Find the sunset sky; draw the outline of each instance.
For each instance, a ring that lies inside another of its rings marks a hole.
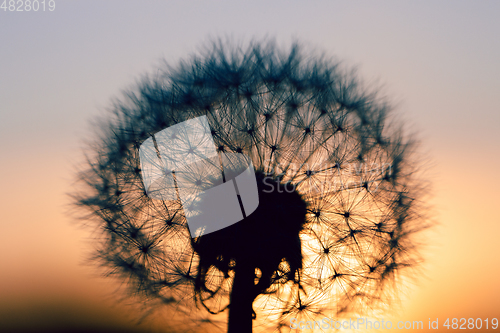
[[[391,321],[439,320],[441,329],[446,318],[500,318],[500,194],[500,1],[146,1],[55,0],[55,11],[13,12],[0,10],[0,331],[12,332],[14,328],[37,331],[57,327],[98,327],[104,332],[143,331],[166,332],[159,324],[145,323],[138,327],[133,324],[135,310],[118,301],[112,282],[99,277],[100,271],[85,262],[91,248],[89,229],[83,229],[71,214],[70,199],[76,168],[83,160],[83,143],[91,133],[90,119],[105,113],[114,98],[120,98],[122,90],[131,87],[144,73],[153,73],[164,58],[171,65],[195,52],[211,38],[226,37],[245,42],[252,39],[273,38],[284,48],[296,40],[305,46],[340,60],[346,67],[355,68],[367,87],[378,87],[395,104],[397,116],[420,136],[424,175],[432,183],[429,202],[433,208],[431,217],[438,225],[426,233],[425,266],[412,285],[407,285],[398,310],[382,317]]]

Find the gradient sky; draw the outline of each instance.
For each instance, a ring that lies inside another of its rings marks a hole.
[[[55,0],[56,8],[53,12],[0,12],[0,318],[8,325],[48,325],[67,317],[69,324],[126,327],[131,315],[109,295],[113,287],[109,281],[97,278],[93,267],[83,265],[89,248],[88,232],[79,228],[70,215],[67,195],[75,178],[74,166],[82,160],[82,141],[90,134],[89,119],[104,112],[121,90],[129,87],[144,73],[153,71],[163,58],[171,64],[194,52],[210,38],[227,37],[245,41],[268,36],[285,46],[296,40],[356,67],[367,86],[378,86],[397,106],[397,114],[421,137],[427,178],[433,183],[431,203],[434,207],[433,218],[441,224],[427,235],[426,265],[424,273],[404,296],[398,313],[392,315],[393,321],[457,318],[500,318],[500,215],[498,211],[500,177],[500,1],[205,1],[77,1]],[[52,318],[41,320],[43,311],[52,312]]]

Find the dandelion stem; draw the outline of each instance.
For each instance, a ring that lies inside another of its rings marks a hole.
[[[255,298],[254,288],[255,268],[245,263],[245,260],[238,260],[235,269],[235,275],[231,294],[229,310],[228,333],[252,333],[252,328],[253,310],[252,305]]]

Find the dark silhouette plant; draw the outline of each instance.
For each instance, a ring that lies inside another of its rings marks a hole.
[[[160,75],[146,77],[113,106],[111,116],[99,122],[101,129],[88,154],[88,166],[80,175],[85,186],[75,197],[78,204],[90,213],[85,218],[94,222],[100,232],[96,259],[113,274],[122,277],[136,295],[151,300],[156,300],[196,322],[195,332],[214,322],[200,314],[205,309],[214,315],[228,310],[228,332],[251,332],[253,320],[255,327],[285,330],[295,318],[314,318],[320,315],[337,316],[344,312],[360,310],[364,305],[385,304],[392,301],[400,275],[419,261],[413,236],[427,226],[420,203],[421,187],[414,175],[418,163],[414,157],[414,142],[403,135],[402,128],[389,122],[389,106],[377,94],[364,91],[355,76],[341,69],[338,63],[318,57],[305,58],[296,44],[288,53],[282,52],[272,43],[254,43],[246,49],[215,43],[208,51],[182,62],[175,68],[164,67]],[[202,115],[207,116],[218,154],[242,153],[250,157],[255,168],[260,204],[255,212],[240,222],[213,233],[191,238],[180,200],[156,200],[149,197],[141,175],[139,147],[147,138],[168,127]]]

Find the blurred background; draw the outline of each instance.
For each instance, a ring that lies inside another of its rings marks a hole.
[[[55,0],[55,11],[21,12],[0,9],[0,331],[11,332],[169,332],[177,329],[168,325],[168,315],[137,324],[137,309],[121,299],[115,282],[99,277],[100,271],[85,263],[91,248],[91,232],[81,227],[70,214],[69,197],[75,177],[75,167],[83,161],[83,142],[91,132],[90,119],[103,114],[114,98],[120,98],[122,89],[130,87],[145,73],[154,73],[163,58],[172,65],[196,51],[211,38],[228,37],[241,42],[269,37],[285,48],[295,40],[340,60],[348,67],[355,67],[367,87],[378,87],[397,105],[397,113],[422,140],[426,176],[432,183],[432,218],[441,224],[426,234],[425,264],[423,274],[405,288],[401,303],[381,318],[394,322],[422,320],[426,329],[429,321],[439,319],[440,331],[446,318],[500,318],[500,241],[500,216],[498,209],[500,182],[500,40],[500,2],[496,1],[260,1],[82,1]]]

